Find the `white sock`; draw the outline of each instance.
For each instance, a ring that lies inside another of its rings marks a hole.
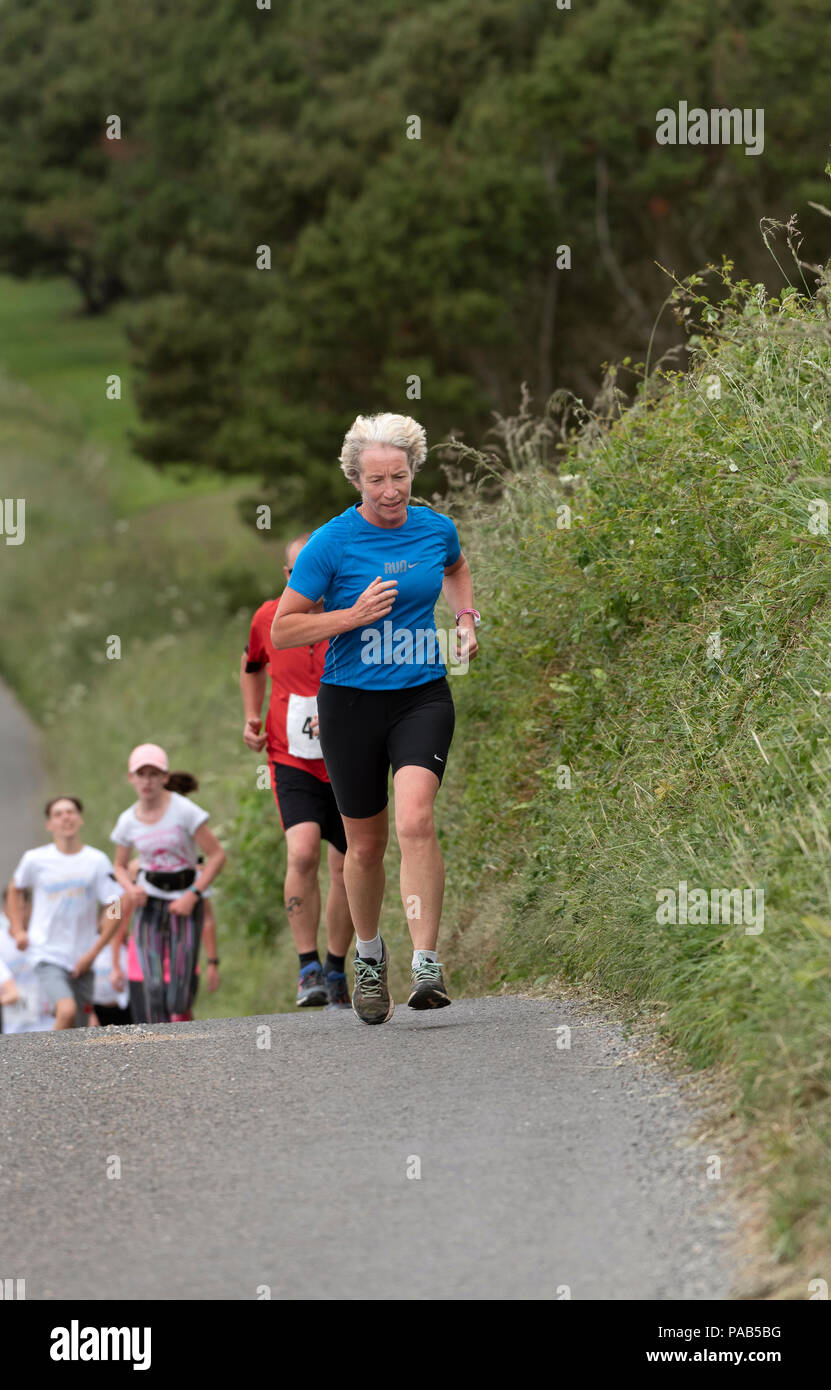
[[[428,960],[434,963],[438,963],[438,958],[437,951],[418,950],[414,950],[412,961],[412,969],[416,969],[420,964],[422,960]]]
[[[371,940],[365,941],[356,937],[356,946],[357,954],[363,959],[370,959],[380,963],[382,956],[382,944],[380,934],[378,934]]]

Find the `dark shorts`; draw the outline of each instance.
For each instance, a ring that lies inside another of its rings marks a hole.
[[[321,746],[340,813],[350,818],[366,818],[380,813],[388,803],[388,778],[391,767],[394,775],[403,766],[422,766],[434,772],[441,784],[456,723],[454,706],[448,680],[444,677],[418,686],[392,690],[369,690],[321,683],[318,695]]]
[[[331,784],[323,781],[309,772],[273,762],[273,784],[284,831],[299,823],[314,822],[320,826],[321,838],[327,841],[343,855],[346,851],[346,836]]]

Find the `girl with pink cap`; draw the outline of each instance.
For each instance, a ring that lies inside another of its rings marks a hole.
[[[111,836],[116,846],[114,869],[119,883],[129,892],[134,910],[133,932],[143,974],[147,1017],[150,1022],[176,1021],[189,1013],[203,922],[203,893],[221,870],[226,858],[222,847],[207,826],[209,813],[186,797],[166,788],[169,766],[166,752],[156,744],[141,744],[131,751],[127,773],[139,799],[120,816]],[[131,848],[136,850],[141,864],[135,886],[127,871]],[[165,957],[169,960],[169,980],[165,980]],[[198,864],[200,849],[206,862]]]

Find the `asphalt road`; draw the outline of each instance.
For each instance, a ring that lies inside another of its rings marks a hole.
[[[635,1058],[617,1027],[571,1003],[505,997],[456,1001],[450,1009],[419,1016],[400,1004],[389,1024],[367,1028],[351,1014],[308,1013],[148,1027],[0,1037],[0,1278],[26,1279],[26,1299],[583,1299],[718,1299],[727,1296],[734,1273],[725,1240],[735,1221],[719,1182],[707,1181],[707,1150],[691,1138],[696,1119],[672,1077]],[[22,710],[0,684],[0,872],[7,878],[24,849],[45,841],[40,804],[44,789],[39,739]]]
[[[390,1024],[367,1028],[351,1014],[305,1014],[0,1038],[0,1213],[3,1278],[26,1278],[26,1299],[536,1299],[715,1299],[727,1297],[733,1272],[724,1242],[734,1220],[721,1183],[707,1180],[707,1147],[690,1139],[694,1118],[672,1077],[634,1057],[618,1029],[571,1002],[504,997],[457,1001],[449,1009],[419,1016],[400,1004]]]

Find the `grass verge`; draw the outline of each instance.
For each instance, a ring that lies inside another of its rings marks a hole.
[[[789,291],[769,301],[761,287],[734,283],[726,266],[719,272],[719,303],[709,303],[697,279],[678,290],[677,307],[701,318],[691,373],[664,372],[643,385],[634,408],[621,410],[611,375],[605,409],[592,413],[578,404],[558,472],[544,461],[563,415],[535,419],[528,409],[497,432],[505,469],[497,508],[463,486],[454,502],[484,615],[481,659],[455,687],[461,735],[448,773],[445,821],[450,867],[447,907],[456,988],[493,989],[561,978],[612,993],[660,1016],[662,1034],[692,1068],[728,1066],[736,1079],[745,1132],[759,1147],[774,1250],[785,1261],[806,1250],[820,1251],[827,1270],[831,1179],[829,808],[831,716],[827,432],[831,411],[831,335],[828,280],[815,298]],[[747,890],[752,917],[724,921],[722,890]],[[705,892],[693,911],[665,920],[671,889],[680,904],[681,884]]]

